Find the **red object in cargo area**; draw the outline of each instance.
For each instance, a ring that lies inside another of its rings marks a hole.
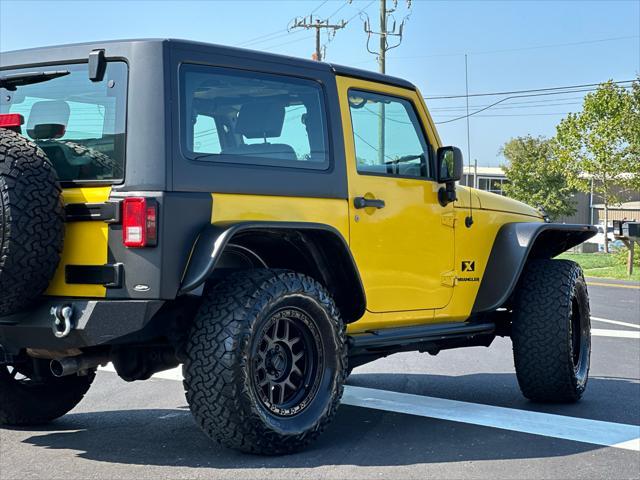
[[[142,197],[130,197],[124,199],[122,208],[123,240],[125,246],[131,248],[139,248],[157,246],[157,203],[155,200]]]
[[[0,128],[19,128],[24,122],[24,117],[20,114],[12,113],[7,114],[0,114]]]

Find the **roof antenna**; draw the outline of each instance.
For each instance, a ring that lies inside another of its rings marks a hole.
[[[467,175],[467,187],[469,187],[469,180],[471,173],[471,166],[470,143],[470,131],[469,100],[468,77],[468,67],[467,54],[465,54],[465,76],[466,98],[466,116],[467,138],[467,149],[468,161],[469,169]],[[468,229],[473,225],[474,221],[473,218],[472,195],[471,187],[469,189],[469,215],[465,219],[465,225]]]

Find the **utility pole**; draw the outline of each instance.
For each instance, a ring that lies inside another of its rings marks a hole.
[[[368,36],[367,41],[367,48],[368,52],[377,56],[380,73],[386,73],[386,52],[397,47],[401,44],[402,40],[404,26],[410,15],[410,13],[405,16],[398,27],[393,13],[397,11],[398,0],[392,0],[393,8],[387,8],[387,0],[380,0],[379,27],[378,31],[373,30],[368,16],[364,22],[364,29]],[[377,51],[371,49],[369,45],[372,35],[379,35],[379,47]],[[397,43],[393,45],[389,45],[389,38],[397,37]],[[406,0],[407,10],[411,9],[412,0]],[[388,28],[391,22],[392,28]]]
[[[368,36],[366,48],[368,52],[377,56],[380,73],[386,74],[386,52],[399,46],[402,42],[403,30],[405,24],[408,19],[410,14],[406,15],[402,20],[398,28],[396,28],[396,21],[393,13],[397,10],[398,0],[392,0],[393,4],[393,8],[387,9],[387,0],[380,0],[379,17],[379,31],[373,31],[368,15],[364,22],[364,29]],[[385,148],[386,139],[385,124],[386,112],[384,103],[380,103],[378,117],[378,161],[381,165],[385,165]],[[379,44],[378,51],[372,50],[369,45],[372,35],[377,35],[379,38]],[[389,44],[389,37],[397,37],[397,43],[393,45]],[[406,0],[408,10],[411,10],[411,0]],[[390,19],[392,22],[392,29],[388,28]]]
[[[469,164],[469,173],[471,173],[471,158],[470,135],[470,126],[469,103],[468,64],[467,54],[465,54],[465,72],[466,110],[466,123],[467,145],[467,156]],[[470,175],[466,177],[469,181]],[[467,186],[469,186],[469,182],[467,181]],[[474,182],[475,184],[475,177]]]
[[[378,58],[379,66],[380,73],[385,73],[386,69],[386,64],[387,34],[387,21],[386,0],[380,0],[380,23],[379,46],[379,54]],[[402,33],[401,29],[400,36]],[[402,30],[402,23],[401,28]]]
[[[330,24],[328,19],[322,20],[309,14],[309,17],[295,18],[293,24],[289,29],[302,28],[307,30],[311,29],[315,29],[315,43],[316,47],[315,49],[314,60],[321,61],[323,60],[323,54],[321,44],[321,30],[326,29],[330,35],[335,35],[336,31],[345,27],[347,23],[343,20],[336,24]]]

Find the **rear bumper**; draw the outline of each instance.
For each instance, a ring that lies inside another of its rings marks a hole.
[[[0,345],[7,353],[15,353],[24,348],[57,349],[78,348],[115,343],[122,338],[143,330],[165,302],[158,300],[95,300],[64,298],[51,298],[29,310],[8,316],[0,317]],[[64,338],[58,338],[54,335],[52,307],[68,305],[73,307],[72,323],[73,327],[69,335]]]

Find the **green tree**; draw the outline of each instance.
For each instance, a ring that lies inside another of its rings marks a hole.
[[[625,201],[629,190],[637,187],[640,180],[640,168],[638,130],[640,93],[637,80],[631,91],[610,81],[600,84],[597,90],[585,96],[582,111],[578,113],[571,113],[557,125],[556,154],[561,161],[574,166],[581,174],[572,177],[572,185],[585,192],[592,190],[603,199],[604,209],[604,224],[608,225],[609,206]],[[608,252],[608,240],[605,234],[605,252]]]
[[[631,102],[627,120],[628,137],[630,142],[631,155],[635,158],[636,163],[640,163],[640,75],[637,80],[632,83]],[[632,184],[632,188],[640,189],[640,176],[638,176]]]
[[[503,187],[507,196],[525,202],[543,209],[552,220],[564,215],[571,215],[575,213],[575,203],[572,197],[575,191],[569,180],[570,172],[554,155],[554,140],[541,137],[524,136],[511,139],[502,147],[501,152],[508,162],[502,168],[509,182]]]

